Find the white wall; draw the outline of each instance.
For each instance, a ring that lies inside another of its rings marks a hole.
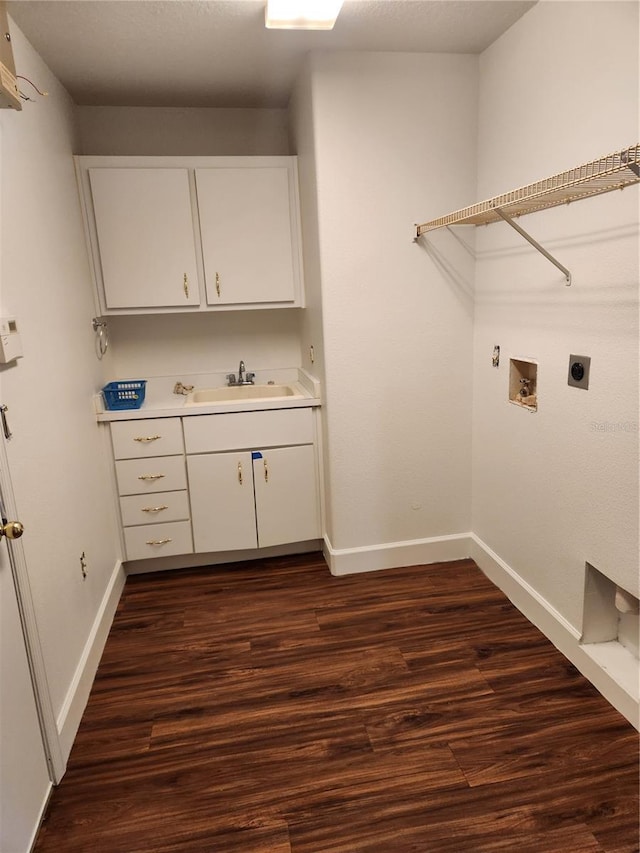
[[[326,390],[326,379],[324,349],[324,331],[322,305],[322,277],[321,273],[318,220],[318,194],[316,168],[314,109],[310,67],[308,62],[299,75],[289,103],[291,150],[298,158],[298,168],[304,276],[305,282],[305,309],[300,319],[300,347],[301,365],[319,379],[324,394]],[[322,412],[318,422],[323,437],[320,443],[321,487],[323,529],[327,523],[325,509],[332,505],[331,492],[331,481],[328,468],[329,454],[321,451],[329,446],[327,419]]]
[[[116,563],[116,535],[101,433],[90,408],[92,395],[101,382],[101,367],[94,354],[91,320],[93,312],[88,265],[72,158],[76,143],[73,103],[14,24],[10,24],[17,71],[51,94],[26,103],[22,112],[1,110],[2,147],[2,276],[1,313],[15,315],[22,335],[24,357],[2,371],[2,402],[7,404],[13,437],[7,445],[19,514],[26,528],[23,540],[55,714],[62,713]],[[86,554],[89,576],[83,581],[80,566],[81,552]]]
[[[469,531],[470,521],[470,457],[472,298],[472,255],[453,240],[446,270],[432,248],[413,244],[414,223],[442,212],[451,204],[469,202],[475,183],[477,58],[466,56],[340,53],[314,56],[297,98],[295,144],[302,149],[303,220],[317,216],[318,244],[305,254],[306,275],[317,292],[319,278],[324,341],[326,458],[328,486],[327,533],[334,550],[356,549]],[[301,93],[312,99],[312,110],[299,108]],[[313,323],[304,328],[304,336],[318,334]],[[318,342],[311,337],[302,341],[303,358],[309,344]],[[308,210],[315,194],[317,210]]]
[[[288,155],[287,113],[285,109],[116,107],[81,106],[77,108],[82,154],[91,155]]]
[[[520,223],[573,272],[573,286],[565,287],[563,275],[504,224],[479,229],[474,362],[473,530],[514,572],[580,633],[581,629],[585,560],[637,595],[638,585],[638,186],[525,218]],[[609,2],[540,2],[483,54],[480,61],[479,200],[543,178],[638,142],[638,3]],[[509,356],[531,356],[539,361],[539,411],[534,415],[507,403]],[[589,391],[567,387],[569,354],[592,356]],[[500,369],[490,367],[493,344],[503,347]]]
[[[108,321],[110,343],[109,358],[110,379],[162,376],[199,373],[236,372],[240,358],[244,360],[248,370],[296,367],[301,365],[299,335],[300,309],[266,310],[239,311],[189,316],[171,315],[110,317]]]

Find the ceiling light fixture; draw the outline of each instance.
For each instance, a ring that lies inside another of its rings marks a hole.
[[[267,28],[284,29],[307,29],[328,30],[332,29],[343,4],[343,0],[267,0],[265,10],[265,24]]]

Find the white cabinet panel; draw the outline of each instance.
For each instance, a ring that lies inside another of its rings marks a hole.
[[[312,443],[314,439],[313,416],[311,407],[294,409],[248,412],[201,416],[185,418],[184,423],[186,453],[198,453],[236,449],[253,449],[273,446]]]
[[[280,302],[293,304],[296,294],[297,264],[295,254],[297,247],[296,218],[292,209],[294,173],[286,162],[279,166],[195,169],[208,305]]]
[[[119,498],[123,526],[132,526],[162,523],[179,520],[188,520],[190,515],[188,495],[187,491],[160,492],[149,495],[132,495]]]
[[[286,543],[316,539],[320,536],[319,509],[314,446],[308,445],[261,451],[253,461],[259,548]]]
[[[128,560],[133,560],[193,553],[193,547],[190,524],[187,520],[165,524],[154,524],[137,527],[127,527],[124,531],[126,554]]]
[[[200,302],[193,221],[188,170],[184,168],[90,168],[89,175],[99,254],[93,261],[101,270],[104,302],[107,309],[198,306]]]
[[[115,459],[141,458],[180,454],[184,452],[181,422],[180,418],[156,418],[129,421],[111,422],[111,429],[112,440]]]
[[[254,501],[253,474],[251,453],[223,453],[187,456],[195,552],[234,550],[256,548],[257,542]]]
[[[118,489],[121,496],[128,495],[154,493],[158,492],[182,490],[187,488],[184,456],[175,456],[159,457],[148,459],[117,460],[115,464]]]

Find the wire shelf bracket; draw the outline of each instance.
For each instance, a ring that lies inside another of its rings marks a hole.
[[[503,212],[500,208],[495,208],[496,213],[537,250],[564,274],[566,281],[566,286],[570,286],[572,279],[570,271],[555,258],[539,243],[508,215]]]
[[[505,221],[564,274],[568,285],[572,284],[570,272],[561,264],[519,225],[514,222],[513,217],[518,217],[626,187],[640,182],[640,143],[630,147],[518,189],[415,226],[416,230],[415,243],[422,236],[432,230],[453,225],[474,225],[489,224],[499,221]]]

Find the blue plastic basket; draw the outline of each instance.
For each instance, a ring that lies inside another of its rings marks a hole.
[[[141,407],[145,398],[146,384],[146,380],[133,380],[131,381],[118,381],[109,383],[102,388],[103,396],[107,410],[118,410],[137,409]]]

